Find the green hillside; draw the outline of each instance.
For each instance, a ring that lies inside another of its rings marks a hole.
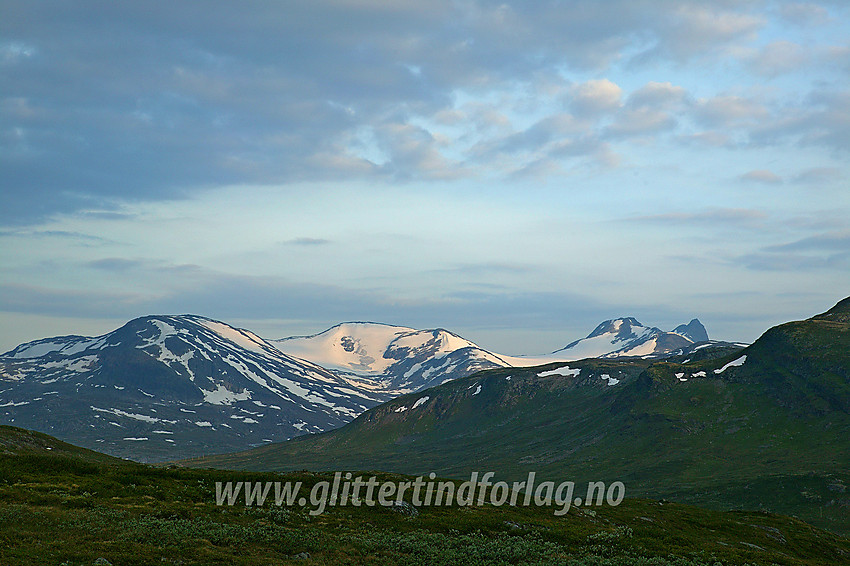
[[[491,370],[394,400],[369,411],[343,428],[239,453],[191,461],[189,465],[252,470],[299,470],[375,469],[410,474],[434,473],[463,479],[473,471],[495,471],[502,480],[522,479],[530,470],[551,479],[624,481],[630,496],[663,498],[721,509],[764,509],[794,515],[844,534],[850,533],[850,407],[848,400],[850,357],[850,324],[847,299],[825,314],[772,328],[748,348],[721,358],[659,362],[586,360],[569,364],[579,375],[537,375],[559,367]],[[611,387],[609,377],[620,381]]]
[[[78,461],[108,464],[118,464],[125,461],[99,452],[79,447],[59,440],[52,436],[31,430],[5,425],[0,425],[0,458],[13,455],[34,460],[44,457],[49,456],[56,460],[63,458],[72,458]]]
[[[216,506],[216,481],[301,481],[307,490],[320,481],[330,481],[330,475],[305,472],[283,474],[154,467],[104,457],[97,462],[89,451],[68,448],[63,455],[57,452],[62,442],[35,434],[42,447],[30,443],[26,449],[0,453],[0,563],[20,565],[62,564],[67,565],[273,565],[284,564],[513,565],[706,566],[751,564],[800,566],[833,565],[850,561],[850,541],[796,519],[762,512],[718,512],[680,504],[626,498],[619,506],[573,508],[566,515],[556,516],[551,507],[474,506],[470,507],[414,507],[408,504],[401,507],[336,506],[315,517],[304,507],[278,507],[268,500],[264,506]],[[21,444],[31,434],[5,426],[0,431],[1,445]],[[410,477],[378,474],[380,481],[410,481]]]

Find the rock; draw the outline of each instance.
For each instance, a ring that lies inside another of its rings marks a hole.
[[[110,562],[106,559],[102,557],[98,557],[93,563],[94,566],[112,566],[112,563]]]
[[[419,515],[419,511],[412,505],[404,501],[398,502],[396,500],[390,508],[390,509],[395,512],[408,517],[416,517]]]

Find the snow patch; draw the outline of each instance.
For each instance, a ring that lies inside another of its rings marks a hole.
[[[747,356],[743,355],[737,359],[730,362],[723,366],[722,368],[713,370],[715,374],[720,374],[730,367],[740,367],[746,362]]]
[[[217,405],[229,405],[237,401],[244,401],[250,399],[252,393],[247,389],[240,393],[236,393],[229,390],[221,384],[216,384],[216,390],[212,391],[200,389],[204,396],[204,402]]]
[[[107,409],[100,408],[93,406],[89,407],[94,411],[105,413],[150,423],[155,423],[160,422],[161,419],[152,417],[146,415],[128,412],[113,408]]]
[[[225,324],[218,322],[204,319],[196,321],[222,338],[250,351],[263,354],[268,353],[269,348],[263,339],[252,333],[250,331],[237,329]]]
[[[60,368],[67,371],[79,373],[88,371],[97,360],[97,356],[92,355],[88,356],[83,356],[74,360],[65,360],[54,362],[49,362],[42,364],[42,367],[50,369],[56,368]]]
[[[411,408],[415,409],[420,406],[427,402],[430,398],[428,395],[417,400]]]
[[[608,386],[612,386],[617,385],[620,381],[620,380],[616,378],[612,378],[610,375],[606,374],[602,374],[600,377],[605,380],[607,380],[607,384]]]
[[[580,368],[574,369],[570,369],[569,366],[564,366],[553,370],[537,373],[538,377],[545,377],[557,375],[564,376],[570,376],[575,377],[579,376],[581,370]]]

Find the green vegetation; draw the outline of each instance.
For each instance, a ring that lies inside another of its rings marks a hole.
[[[816,525],[846,535],[850,534],[850,365],[850,317],[844,301],[823,315],[773,328],[751,346],[717,359],[650,361],[586,360],[568,364],[582,372],[577,376],[537,376],[543,370],[558,367],[489,370],[387,403],[368,411],[343,428],[238,453],[190,461],[187,465],[252,470],[294,470],[377,469],[409,474],[435,474],[462,479],[474,471],[496,471],[500,480],[521,481],[530,470],[550,480],[625,482],[629,496],[660,498],[722,510],[737,509],[763,510],[796,516]],[[746,354],[746,363],[715,371]],[[608,386],[603,374],[621,380],[615,387]],[[427,395],[429,399],[413,410],[414,403]]]
[[[102,457],[88,451],[67,449],[64,455],[30,449],[7,449],[30,432],[0,426],[0,437],[7,447],[0,459],[0,564],[48,564],[89,565],[102,558],[115,565],[170,564],[192,565],[231,564],[385,564],[422,565],[529,564],[685,566],[728,564],[832,565],[850,560],[850,540],[790,518],[762,512],[718,512],[685,505],[627,498],[619,507],[574,508],[560,518],[546,507],[418,507],[418,513],[401,514],[388,507],[335,507],[318,516],[311,516],[304,507],[278,507],[268,501],[261,507],[215,505],[215,481],[302,481],[307,488],[331,475],[303,472],[285,474],[153,467]],[[399,476],[377,474],[380,481],[412,479]]]
[[[152,467],[113,458],[13,427],[0,427],[0,564],[282,564],[528,564],[684,566],[728,564],[829,565],[850,563],[850,374],[850,299],[823,315],[773,328],[744,351],[659,362],[590,360],[570,364],[580,375],[537,375],[558,366],[487,371],[381,405],[340,429],[246,452],[190,461],[197,468]],[[316,517],[301,507],[216,506],[215,481],[300,481],[308,491],[316,482],[331,480],[330,471],[379,470],[378,480],[406,481],[429,472],[465,481],[471,472],[496,471],[496,481],[521,481],[533,470],[541,481],[625,482],[628,497],[619,507],[575,507],[559,518],[550,507],[523,507],[332,507]]]

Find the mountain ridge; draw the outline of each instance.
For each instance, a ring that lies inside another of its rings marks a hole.
[[[187,457],[229,451],[339,427],[371,407],[396,396],[419,391],[487,369],[537,365],[575,356],[511,357],[493,353],[444,328],[424,330],[372,322],[343,322],[318,334],[268,341],[254,332],[196,314],[141,316],[102,336],[68,335],[25,342],[0,356],[0,422],[41,430],[115,455],[149,461]],[[686,347],[668,354],[683,353],[694,344],[686,341]]]
[[[4,422],[74,439],[87,447],[144,460],[173,458],[175,453],[209,453],[340,426],[369,407],[391,397],[372,382],[352,376],[338,376],[312,363],[288,356],[254,334],[199,315],[157,315],[134,319],[112,332],[96,337],[51,338],[25,343],[0,358],[0,412]]]
[[[850,534],[845,508],[850,502],[843,494],[850,479],[846,466],[850,454],[850,323],[817,317],[772,327],[750,346],[713,357],[691,359],[692,354],[710,351],[709,347],[663,360],[597,358],[533,368],[503,368],[485,371],[423,391],[399,397],[371,409],[339,429],[239,453],[189,462],[185,465],[256,470],[316,469],[375,469],[416,474],[434,473],[460,478],[475,470],[496,470],[508,479],[521,479],[531,470],[548,476],[585,480],[624,481],[634,496],[661,497],[716,506],[748,505],[796,515]]]

